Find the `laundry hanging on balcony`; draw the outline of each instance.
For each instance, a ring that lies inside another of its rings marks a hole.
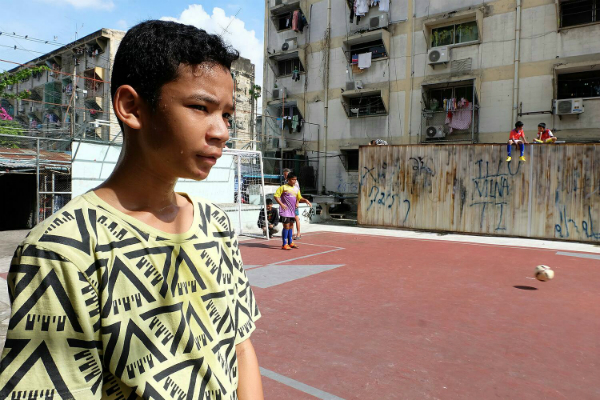
[[[455,98],[444,99],[444,110],[448,112],[444,123],[450,128],[450,134],[454,129],[459,130],[465,130],[470,128],[472,121],[472,103],[464,98],[458,100]]]
[[[360,69],[364,69],[372,67],[371,66],[372,58],[372,54],[373,53],[369,52],[367,53],[363,53],[358,55],[358,68]]]
[[[296,32],[302,33],[305,26],[308,25],[306,18],[301,12],[300,10],[297,10],[293,12],[292,23],[292,29]]]
[[[379,6],[379,10],[385,12],[389,12],[389,8],[390,0],[353,0],[353,4],[350,8],[350,22],[353,23],[354,22],[354,18],[356,15],[356,24],[359,24],[361,17],[364,17],[369,11],[371,7]],[[351,3],[349,1],[349,6]]]

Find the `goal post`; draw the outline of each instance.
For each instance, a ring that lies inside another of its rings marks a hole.
[[[219,165],[220,170],[229,169],[228,177],[233,180],[233,202],[226,201],[214,202],[227,213],[235,230],[238,235],[269,239],[269,234],[266,205],[265,183],[264,179],[262,153],[258,151],[231,149],[224,149],[222,158],[224,162]],[[265,233],[259,225],[259,217],[262,210],[264,217],[264,226],[268,228]]]

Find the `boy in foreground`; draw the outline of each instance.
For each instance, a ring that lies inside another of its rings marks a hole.
[[[511,155],[511,148],[513,144],[518,145],[520,150],[520,161],[526,161],[524,154],[524,144],[529,144],[526,139],[523,130],[523,125],[524,125],[521,121],[517,121],[515,125],[515,129],[510,132],[507,148],[508,156],[506,160],[508,162],[510,162],[512,158]]]
[[[111,82],[113,105],[123,131],[124,142],[119,161],[110,178],[96,189],[78,197],[33,230],[15,252],[8,279],[12,310],[0,371],[0,398],[109,399],[263,399],[262,386],[256,355],[249,338],[260,315],[243,268],[238,243],[227,215],[209,202],[173,192],[178,178],[204,180],[220,156],[228,137],[228,120],[233,113],[231,64],[239,54],[224,44],[219,37],[190,26],[164,21],[146,21],[134,27],[125,35],[116,55]]]
[[[268,223],[268,228],[265,221],[265,215],[264,210],[260,211],[257,223],[258,227],[263,230],[263,236],[267,236],[267,228],[269,234],[269,238],[275,236],[273,235],[279,231],[276,227],[279,223],[279,214],[277,209],[273,207],[273,201],[270,199],[266,199],[266,207],[267,213],[266,220]]]
[[[293,225],[295,221],[295,210],[299,202],[305,203],[312,207],[311,203],[302,197],[300,191],[295,189],[295,185],[297,181],[296,175],[290,172],[287,176],[287,183],[278,188],[278,189],[274,195],[274,197],[280,206],[280,219],[283,225],[282,236],[283,245],[281,249],[288,250],[299,247],[293,242]]]

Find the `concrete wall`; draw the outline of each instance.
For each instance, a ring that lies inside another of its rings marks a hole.
[[[600,243],[600,168],[596,165],[600,159],[600,145],[575,144],[571,145],[531,145],[526,148],[527,162],[505,162],[506,147],[502,145],[449,145],[367,146],[360,148],[360,186],[358,223],[363,225],[471,233],[506,236],[515,236]]]
[[[236,106],[236,118],[237,125],[235,129],[235,143],[234,148],[241,148],[253,142],[254,125],[254,100],[250,92],[253,88],[255,81],[255,67],[249,59],[241,58],[232,63],[232,72],[234,73],[236,86],[235,100]],[[233,128],[231,131],[233,135]]]
[[[116,165],[121,151],[121,146],[73,141],[72,183],[73,197],[80,195],[96,187],[109,177]],[[234,203],[234,187],[233,156],[225,155],[218,160],[217,164],[213,167],[209,176],[206,180],[199,182],[185,179],[181,179],[175,187],[175,191],[187,193],[191,196],[198,196],[216,203]]]
[[[320,187],[325,182],[326,190],[336,191],[340,188],[353,188],[346,182],[353,181],[353,173],[346,171],[339,157],[341,149],[367,144],[371,138],[382,138],[393,144],[415,144],[421,141],[422,85],[469,78],[476,81],[480,109],[478,129],[480,143],[504,143],[513,124],[516,0],[483,1],[479,0],[396,0],[391,2],[388,29],[391,38],[388,58],[374,61],[371,68],[360,74],[353,74],[343,52],[344,43],[358,26],[349,22],[349,9],[344,0],[332,0],[331,38],[328,45],[324,40],[327,27],[327,0],[311,0],[306,2],[310,15],[310,27],[299,33],[291,31],[277,32],[270,18],[266,18],[265,27],[268,33],[266,58],[279,51],[286,38],[295,37],[306,53],[306,72],[299,83],[288,78],[278,79],[277,84],[288,89],[290,99],[304,103],[306,121],[325,125],[325,83],[329,87],[327,144],[287,142],[287,147],[321,149]],[[524,112],[551,111],[552,99],[556,98],[556,74],[564,72],[588,69],[600,63],[600,24],[562,29],[558,28],[557,6],[554,0],[522,0],[522,20],[518,100]],[[428,36],[432,27],[448,25],[467,18],[478,21],[480,36],[478,43],[451,47],[451,60],[472,58],[472,71],[460,77],[451,76],[450,64],[431,66],[426,63],[430,44]],[[600,140],[600,97],[584,100],[585,113],[579,116],[557,116],[542,114],[521,117],[529,140],[533,140],[538,122],[545,122],[560,139],[570,142]],[[361,79],[366,87],[387,87],[390,91],[389,116],[348,119],[341,105],[341,98],[346,81]],[[272,69],[268,67],[264,74],[264,109],[268,115],[275,77]],[[329,81],[325,82],[325,54],[329,51]],[[366,17],[373,17],[382,13],[374,7]],[[282,133],[275,131],[270,134],[276,136]],[[323,128],[321,138],[325,137]]]

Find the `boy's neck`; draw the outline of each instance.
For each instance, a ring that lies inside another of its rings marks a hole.
[[[193,205],[183,196],[176,194],[174,190],[177,179],[166,177],[146,166],[134,157],[121,157],[115,169],[109,178],[94,191],[100,198],[119,210],[153,227],[169,233],[183,233],[189,229],[193,221]]]

